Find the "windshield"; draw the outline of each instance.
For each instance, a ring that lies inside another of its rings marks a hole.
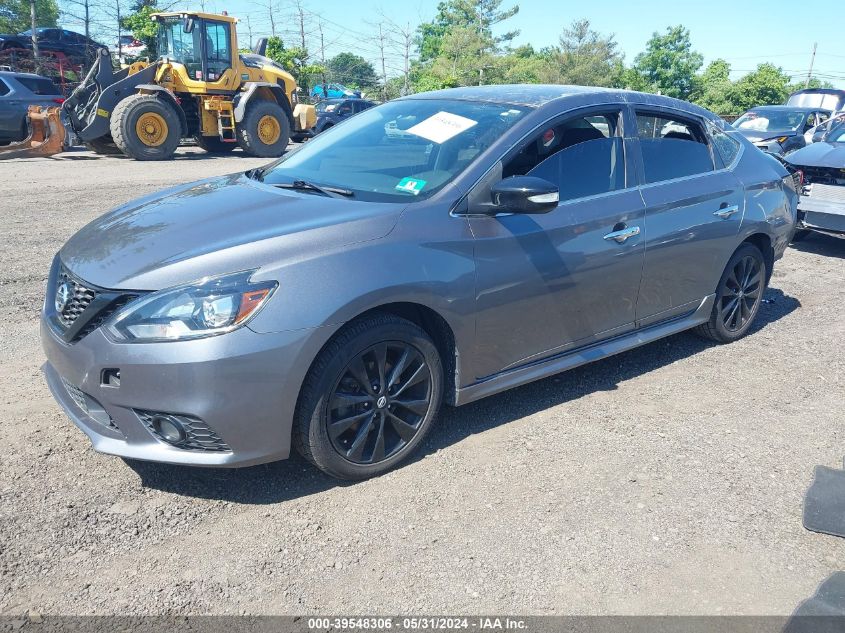
[[[178,63],[184,64],[188,69],[192,79],[201,79],[201,28],[197,24],[190,34],[183,31],[183,20],[177,16],[163,18],[159,21],[157,37],[159,55]],[[190,71],[199,71],[199,77]]]
[[[324,100],[316,105],[316,112],[320,113],[327,112],[333,112],[342,101],[336,100]]]
[[[358,200],[389,201],[421,199],[433,195],[463,171],[485,150],[526,114],[529,110],[523,107],[456,100],[397,100],[368,110],[315,138],[267,168],[262,179],[268,184],[281,184],[301,180],[325,186],[349,189]]]
[[[797,110],[776,110],[760,109],[747,112],[734,122],[734,127],[741,130],[758,131],[775,131],[790,130],[795,131],[805,123],[806,112]]]

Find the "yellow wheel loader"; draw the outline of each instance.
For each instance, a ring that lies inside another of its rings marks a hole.
[[[314,106],[297,103],[296,84],[293,76],[263,54],[263,48],[248,54],[238,54],[236,27],[237,19],[230,16],[191,12],[187,13],[158,13],[151,16],[157,24],[158,60],[152,63],[138,62],[113,73],[109,51],[101,50],[97,61],[81,84],[63,104],[72,128],[81,141],[97,153],[122,153],[138,160],[161,160],[171,158],[182,138],[193,138],[200,147],[211,153],[227,152],[239,146],[248,154],[259,157],[277,157],[283,153],[292,134],[304,137],[317,120]],[[266,46],[266,39],[258,45]]]

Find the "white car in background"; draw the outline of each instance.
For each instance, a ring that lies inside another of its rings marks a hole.
[[[122,35],[115,42],[110,51],[114,54],[123,57],[139,57],[146,49],[146,45],[142,42],[131,35]]]
[[[845,110],[840,110],[824,121],[809,130],[804,135],[807,145],[820,141],[824,134],[836,124],[845,121]]]

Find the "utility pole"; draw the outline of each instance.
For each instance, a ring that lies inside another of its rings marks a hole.
[[[808,72],[807,77],[805,84],[805,89],[809,87],[809,84],[811,79],[817,48],[817,43],[814,43],[813,48],[810,65]]]
[[[385,46],[385,37],[383,31],[383,23],[379,21],[379,46],[381,59],[382,73],[382,97],[383,101],[386,101],[387,88],[386,84],[387,80],[386,75]]]
[[[31,37],[33,48],[33,53],[36,60],[38,59],[39,55],[38,43],[37,38],[36,29],[37,29],[35,0],[30,0],[30,7],[31,29]]]
[[[246,19],[248,33],[249,41],[249,49],[252,50],[253,48],[253,32],[251,26],[250,16],[251,15],[247,14]]]
[[[322,75],[323,93],[323,98],[328,98],[328,90],[326,78],[326,66],[324,42],[324,37],[322,25],[322,20],[320,20],[318,24],[320,36],[321,60]]]
[[[409,60],[412,41],[412,31],[409,22],[406,28],[403,32],[404,38],[404,77],[403,96],[409,95]]]

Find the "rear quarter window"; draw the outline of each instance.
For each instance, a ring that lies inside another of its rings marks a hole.
[[[733,163],[739,153],[741,146],[740,142],[732,138],[726,133],[720,130],[714,128],[710,131],[716,153],[724,166],[727,167]]]
[[[10,91],[8,84],[6,84],[4,80],[0,79],[0,96],[7,95]]]
[[[54,96],[60,96],[61,93],[57,86],[51,81],[45,78],[23,77],[17,77],[16,80],[26,88],[37,95]]]

